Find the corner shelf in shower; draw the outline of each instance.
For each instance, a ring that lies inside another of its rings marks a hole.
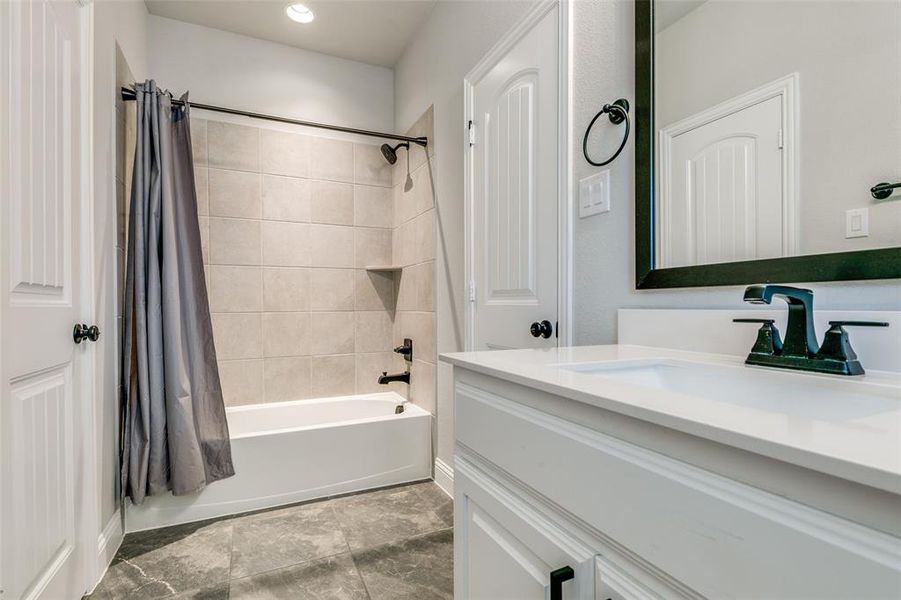
[[[377,272],[399,272],[404,268],[400,265],[390,265],[386,266],[366,266],[364,267],[366,271]]]

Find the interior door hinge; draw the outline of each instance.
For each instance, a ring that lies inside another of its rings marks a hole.
[[[469,146],[471,147],[475,145],[475,126],[473,121],[469,119],[468,124]]]
[[[476,300],[476,288],[474,280],[472,280],[469,284],[469,302],[473,304]]]
[[[784,142],[783,129],[779,129],[778,132],[778,148],[783,150],[784,146]]]

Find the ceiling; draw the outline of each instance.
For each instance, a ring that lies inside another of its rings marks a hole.
[[[655,2],[654,9],[655,32],[659,33],[705,3],[708,0],[664,0]]]
[[[315,14],[315,20],[308,24],[295,23],[286,17],[285,10],[290,0],[144,0],[151,14],[227,31],[352,60],[389,67],[393,67],[418,29],[425,21],[434,5],[435,0],[302,0]]]

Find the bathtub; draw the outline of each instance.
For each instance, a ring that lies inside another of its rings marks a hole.
[[[135,531],[182,523],[428,478],[431,473],[431,414],[393,392],[233,407],[227,409],[235,472],[233,477],[213,483],[197,494],[177,497],[169,495],[147,498],[141,506],[128,505],[126,509],[126,531]],[[402,413],[394,414],[398,405],[405,407]]]

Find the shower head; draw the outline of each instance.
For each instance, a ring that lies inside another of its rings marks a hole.
[[[393,147],[386,143],[381,146],[380,150],[387,162],[392,165],[396,163],[397,159],[397,150],[402,147],[406,148],[409,152],[409,142],[402,142]]]

